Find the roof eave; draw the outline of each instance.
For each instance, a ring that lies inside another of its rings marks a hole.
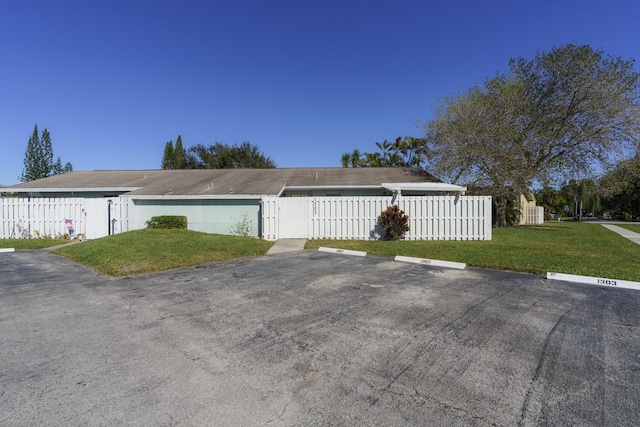
[[[124,194],[119,197],[137,200],[192,200],[196,199],[203,200],[227,200],[231,199],[240,200],[260,200],[269,195],[244,195],[240,194],[212,195],[140,195]]]
[[[142,187],[59,187],[61,188],[47,187],[0,187],[0,192],[21,193],[69,193],[100,192],[127,192],[139,190]]]
[[[454,184],[426,182],[424,183],[382,183],[382,187],[392,191],[407,191],[452,192],[464,193],[467,191],[467,187],[459,186]]]
[[[384,187],[381,185],[323,185],[319,186],[284,186],[283,191],[288,189],[295,190],[322,190],[327,189],[331,190],[342,189],[380,189]]]

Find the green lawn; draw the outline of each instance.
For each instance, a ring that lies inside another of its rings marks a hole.
[[[493,229],[493,239],[489,241],[349,241],[315,240],[307,242],[306,248],[316,248],[321,246],[364,251],[372,255],[387,256],[399,255],[453,261],[467,263],[469,266],[543,274],[547,272],[555,272],[611,278],[622,280],[640,281],[640,246],[597,224],[564,222],[502,229]]]
[[[45,238],[41,239],[0,239],[0,248],[13,248],[17,250],[38,249],[42,249],[64,244],[70,242],[69,240],[59,239],[52,239]]]
[[[226,260],[240,257],[265,255],[273,243],[259,239],[209,234],[183,230],[167,230],[145,229],[115,235],[68,246],[54,250],[53,253],[66,256],[75,261],[92,268],[101,273],[114,276],[121,276],[188,267],[206,263]]]

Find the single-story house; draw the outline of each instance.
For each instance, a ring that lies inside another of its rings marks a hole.
[[[388,205],[400,198],[409,197],[463,196],[467,188],[444,183],[421,168],[278,168],[270,169],[143,170],[77,171],[1,188],[0,192],[12,193],[19,198],[61,198],[110,199],[109,210],[115,201],[129,204],[127,230],[144,228],[147,220],[157,215],[182,215],[187,217],[189,230],[211,233],[229,234],[232,226],[245,216],[254,224],[252,235],[265,238],[293,237],[288,232],[268,233],[275,227],[272,223],[267,231],[266,215],[277,216],[282,230],[296,218],[318,214],[318,201],[355,198],[359,201],[369,199],[384,199],[383,205]],[[264,203],[294,198],[304,204],[304,211],[293,212],[284,223],[280,212],[291,209],[276,205],[268,213]],[[300,237],[312,237],[308,231],[299,231]],[[351,212],[350,216],[363,214]],[[305,217],[303,222],[312,220]]]

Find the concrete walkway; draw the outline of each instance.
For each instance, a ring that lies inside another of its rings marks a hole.
[[[640,234],[629,230],[625,228],[614,225],[608,224],[600,224],[604,227],[610,230],[619,234],[635,243],[640,245]]]
[[[275,244],[271,247],[267,253],[269,255],[288,252],[298,251],[303,250],[307,239],[300,238],[300,239],[294,238],[289,239],[280,239],[276,240]]]

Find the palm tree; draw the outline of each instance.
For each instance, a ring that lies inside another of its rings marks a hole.
[[[354,149],[352,153],[346,153],[342,155],[341,160],[342,167],[360,167],[365,166],[364,161],[360,152],[358,149]]]
[[[346,153],[342,155],[341,162],[343,168],[348,168],[350,164],[351,156],[349,153]]]

